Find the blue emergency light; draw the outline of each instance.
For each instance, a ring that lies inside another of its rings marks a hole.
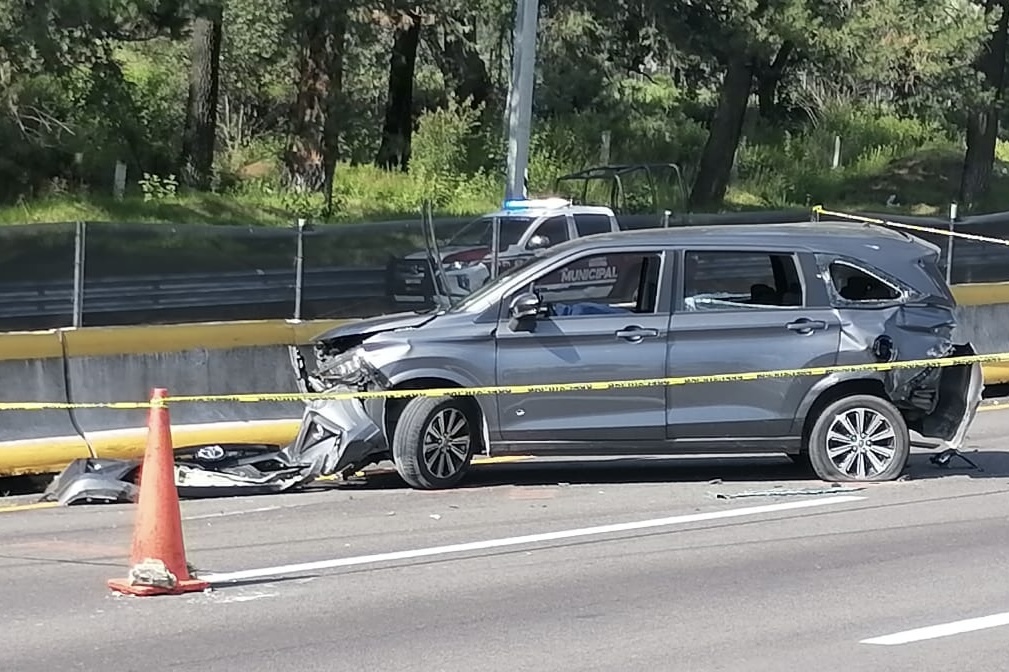
[[[572,205],[570,200],[558,197],[534,199],[524,199],[520,198],[514,199],[508,199],[504,201],[503,209],[511,211],[539,209],[552,209],[566,207]]]

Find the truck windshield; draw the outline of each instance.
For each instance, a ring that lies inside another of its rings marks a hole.
[[[501,283],[506,282],[519,271],[524,270],[528,264],[544,257],[553,255],[558,251],[556,247],[538,249],[519,263],[514,264],[501,273],[494,279],[487,282],[469,294],[456,300],[449,308],[449,312],[464,312],[484,299],[487,295],[492,293]]]
[[[446,242],[448,246],[478,247],[490,249],[493,242],[493,227],[494,217],[484,216],[467,224]],[[532,217],[512,216],[499,217],[500,228],[498,252],[501,252],[518,243],[523,234],[536,219]]]

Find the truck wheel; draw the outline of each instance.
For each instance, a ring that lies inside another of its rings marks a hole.
[[[808,442],[809,460],[816,475],[824,481],[853,482],[875,482],[892,480],[898,477],[906,466],[910,452],[910,437],[906,423],[897,408],[888,401],[872,395],[853,395],[834,402],[822,410],[811,430]]]
[[[478,438],[478,427],[467,404],[460,399],[452,397],[417,397],[408,402],[398,420],[393,433],[392,447],[393,457],[398,473],[411,487],[419,489],[440,489],[453,487],[462,479],[469,467]]]

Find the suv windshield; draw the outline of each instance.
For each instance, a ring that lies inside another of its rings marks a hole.
[[[530,263],[556,252],[556,248],[540,248],[521,260],[517,261],[494,279],[487,282],[469,294],[456,300],[449,308],[449,312],[462,312],[479,302],[487,295],[494,291],[499,284],[507,281],[519,271],[523,269]]]
[[[490,216],[484,216],[467,224],[446,242],[448,246],[482,247],[490,248],[493,241],[493,224],[494,218]],[[498,251],[501,252],[518,243],[521,237],[536,219],[532,217],[507,216],[499,217],[500,229]]]

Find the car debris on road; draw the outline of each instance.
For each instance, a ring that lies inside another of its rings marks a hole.
[[[335,455],[315,448],[295,452],[293,445],[280,449],[267,446],[231,446],[209,445],[175,451],[175,479],[180,498],[206,498],[279,493],[303,487],[332,472],[329,467],[335,462]],[[52,481],[40,501],[53,501],[65,506],[88,503],[116,503],[135,502],[140,491],[137,483],[142,459],[125,460],[82,458],[73,461]]]

